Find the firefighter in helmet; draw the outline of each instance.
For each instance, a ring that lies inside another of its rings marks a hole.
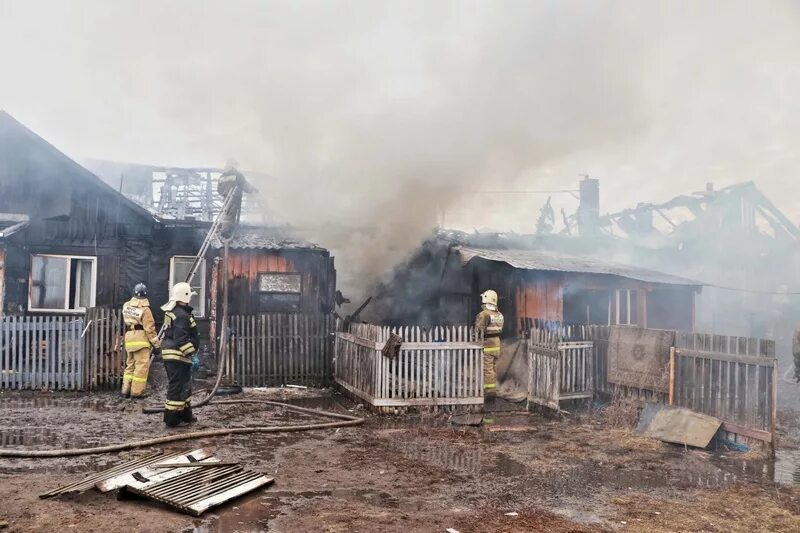
[[[238,163],[234,160],[229,160],[218,180],[217,188],[217,192],[225,199],[233,189],[233,197],[225,210],[221,213],[220,234],[223,239],[228,240],[232,237],[236,225],[239,223],[243,193],[251,193],[257,190],[250,185],[243,174],[237,169]]]
[[[143,397],[147,382],[149,370],[151,350],[159,350],[160,344],[152,312],[147,297],[147,287],[142,283],[138,283],[134,288],[133,297],[123,305],[122,313],[124,330],[123,334],[124,346],[127,357],[122,386],[122,394],[127,397],[138,398]]]
[[[476,317],[475,324],[476,329],[484,335],[483,357],[484,373],[484,398],[494,398],[496,394],[496,362],[501,350],[500,335],[503,329],[504,318],[497,308],[498,298],[497,293],[491,289],[481,293],[481,310]]]
[[[192,296],[197,295],[188,283],[182,282],[175,284],[171,291],[169,302],[161,308],[165,311],[164,330],[161,353],[168,378],[167,400],[165,404],[164,421],[169,428],[197,421],[192,414],[190,402],[192,369],[200,365],[197,351],[199,347],[199,339],[197,325],[190,304]]]

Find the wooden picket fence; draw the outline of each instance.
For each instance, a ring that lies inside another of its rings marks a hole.
[[[482,340],[474,328],[468,326],[414,327],[381,327],[369,324],[351,324],[336,332],[335,357],[335,378],[337,385],[349,394],[367,403],[378,411],[406,410],[410,408],[479,405],[483,403],[483,385]],[[391,333],[398,335],[404,340],[398,356],[391,358],[382,355],[383,348]]]
[[[103,389],[113,389],[120,385],[125,366],[126,356],[124,349],[116,345],[118,339],[123,329],[123,323],[121,310],[104,307],[87,308],[85,319],[86,324],[82,334],[85,348],[86,372],[85,388],[90,390]]]
[[[333,345],[334,319],[328,314],[269,313],[256,315],[237,315],[229,317],[229,357],[225,358],[224,370],[228,376],[233,376],[238,384],[246,387],[277,386],[290,384],[310,386],[329,386],[333,377]]]
[[[29,389],[74,390],[83,388],[84,371],[83,344],[80,336],[83,326],[83,320],[72,316],[11,316],[0,319],[0,389]]]
[[[611,326],[568,325],[537,319],[526,318],[521,321],[522,331],[529,346],[531,376],[529,400],[553,408],[558,408],[557,391],[562,391],[563,381],[556,378],[564,374],[578,375],[584,370],[583,361],[557,360],[555,352],[560,343],[592,342],[593,346],[591,369],[588,373],[595,393],[635,398],[684,407],[722,419],[722,432],[734,440],[754,439],[773,445],[777,415],[777,364],[774,340],[675,331],[675,344],[669,357],[670,393],[665,393],[642,387],[620,386],[608,381],[608,348]]]
[[[671,393],[669,403],[720,418],[723,422],[723,431],[772,444],[777,422],[777,360],[773,357],[738,355],[683,349],[675,349],[671,357],[670,373]]]

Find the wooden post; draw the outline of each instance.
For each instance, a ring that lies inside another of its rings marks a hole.
[[[669,376],[669,398],[668,403],[670,406],[674,405],[675,379],[676,354],[676,350],[674,346],[670,348]]]
[[[777,432],[776,430],[777,424],[778,382],[778,369],[777,360],[773,360],[772,373],[772,388],[771,393],[772,399],[771,420],[770,429],[772,438],[770,444],[772,457],[775,458]]]

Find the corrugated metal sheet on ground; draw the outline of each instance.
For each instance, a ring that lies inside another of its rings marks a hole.
[[[165,479],[161,475],[150,479],[136,479],[126,485],[126,491],[160,502],[190,515],[199,516],[205,511],[266,485],[271,484],[274,480],[254,471],[248,470],[240,465],[223,464],[219,465],[210,464],[206,467],[196,468],[177,468],[172,471],[179,473]]]
[[[192,460],[196,461],[210,456],[210,452],[204,448],[190,451],[167,454],[159,452],[144,456],[115,466],[100,472],[95,473],[80,481],[60,487],[40,495],[40,498],[46,498],[73,493],[81,493],[96,487],[103,493],[123,485],[118,485],[113,481],[130,475],[151,465],[159,463],[174,463],[188,462]]]

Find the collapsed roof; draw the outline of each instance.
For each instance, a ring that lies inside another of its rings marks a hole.
[[[612,236],[633,239],[640,244],[660,246],[675,240],[682,240],[690,236],[713,230],[726,229],[739,234],[748,234],[780,240],[800,241],[800,229],[785,215],[750,181],[715,190],[710,184],[706,190],[688,195],[681,195],[661,204],[642,203],[635,207],[599,217],[599,225],[604,232]]]

